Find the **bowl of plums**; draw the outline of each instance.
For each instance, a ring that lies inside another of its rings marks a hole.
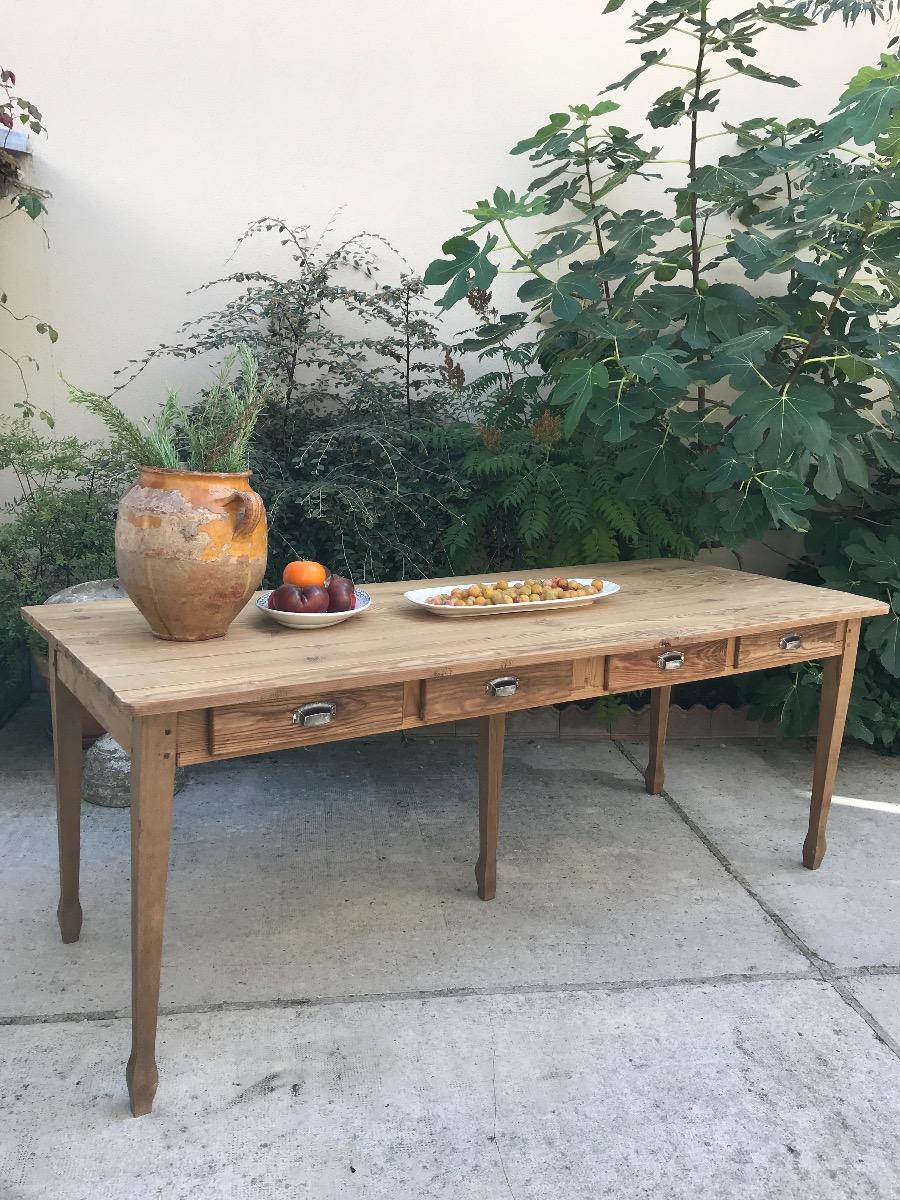
[[[368,592],[354,585],[350,579],[331,573],[322,564],[308,560],[295,560],[285,565],[282,584],[273,590],[261,593],[256,602],[257,607],[270,618],[287,627],[294,629],[313,629],[337,624],[357,616],[371,608],[372,600]]]

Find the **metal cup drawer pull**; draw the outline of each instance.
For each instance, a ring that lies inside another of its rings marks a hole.
[[[683,667],[685,660],[683,652],[672,651],[660,655],[657,659],[657,665],[660,670],[673,670]]]
[[[799,650],[802,646],[802,635],[798,633],[789,633],[780,638],[779,645],[782,650],[789,651]]]
[[[303,705],[292,713],[292,724],[305,727],[313,727],[326,725],[332,721],[336,714],[336,704],[331,702],[311,702]]]
[[[487,693],[496,697],[505,697],[514,695],[518,691],[520,680],[514,676],[501,676],[489,681],[486,686]]]

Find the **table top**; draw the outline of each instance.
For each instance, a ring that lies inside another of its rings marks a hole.
[[[409,588],[457,582],[451,579],[365,585],[375,601],[371,611],[355,620],[326,628],[294,631],[271,621],[250,602],[223,639],[188,643],[157,640],[129,600],[23,608],[25,619],[48,640],[63,648],[104,691],[133,714],[173,712],[285,696],[304,687],[367,686],[410,679],[455,675],[489,666],[499,668],[642,649],[660,642],[734,636],[797,625],[861,618],[886,613],[887,606],[870,598],[688,561],[666,559],[573,566],[504,573],[508,578],[559,576],[612,579],[622,586],[617,594],[583,606],[531,612],[526,609],[484,617],[448,618],[412,607],[402,596]]]

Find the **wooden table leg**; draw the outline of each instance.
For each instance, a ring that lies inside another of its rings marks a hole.
[[[158,1074],[155,1055],[166,887],[169,855],[176,752],[176,716],[166,715],[142,718],[135,721],[133,739],[131,797],[132,909],[132,1046],[126,1073],[131,1109],[134,1116],[146,1115],[151,1110],[158,1083]]]
[[[496,862],[502,787],[503,757],[506,719],[505,714],[486,716],[480,719],[479,740],[479,822],[480,850],[475,872],[479,897],[483,900],[494,899],[496,892]]]
[[[803,847],[803,865],[814,871],[820,866],[826,851],[826,828],[853,680],[860,629],[860,620],[848,622],[842,655],[825,659],[817,733],[817,741],[812,788],[809,827]]]
[[[80,859],[80,827],[82,772],[82,731],[85,712],[77,698],[59,679],[56,672],[56,651],[51,647],[49,683],[52,716],[57,812],[60,891],[57,913],[58,922],[63,943],[73,943],[79,939],[82,922],[82,912],[79,895]]]
[[[664,754],[672,686],[665,686],[651,689],[650,716],[649,754],[648,765],[645,772],[645,787],[648,794],[657,795],[662,791],[664,783]]]

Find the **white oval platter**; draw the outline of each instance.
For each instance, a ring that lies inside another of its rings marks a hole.
[[[428,598],[437,595],[448,595],[458,588],[465,588],[481,582],[477,580],[472,580],[442,587],[433,587],[413,589],[403,593],[406,600],[413,605],[434,614],[449,617],[465,617],[532,612],[556,608],[587,605],[619,592],[621,588],[617,583],[605,580],[601,591],[587,596],[530,602],[523,604],[513,604],[469,606],[434,605],[427,603]],[[510,587],[521,585],[525,580],[509,580]],[[593,580],[580,578],[576,581],[587,586]]]
[[[337,624],[364,613],[372,607],[373,602],[369,593],[360,587],[355,587],[356,604],[353,609],[343,612],[321,612],[299,613],[281,611],[268,608],[268,601],[271,591],[263,592],[256,600],[256,606],[269,617],[288,628],[297,629],[309,629],[320,628]]]

